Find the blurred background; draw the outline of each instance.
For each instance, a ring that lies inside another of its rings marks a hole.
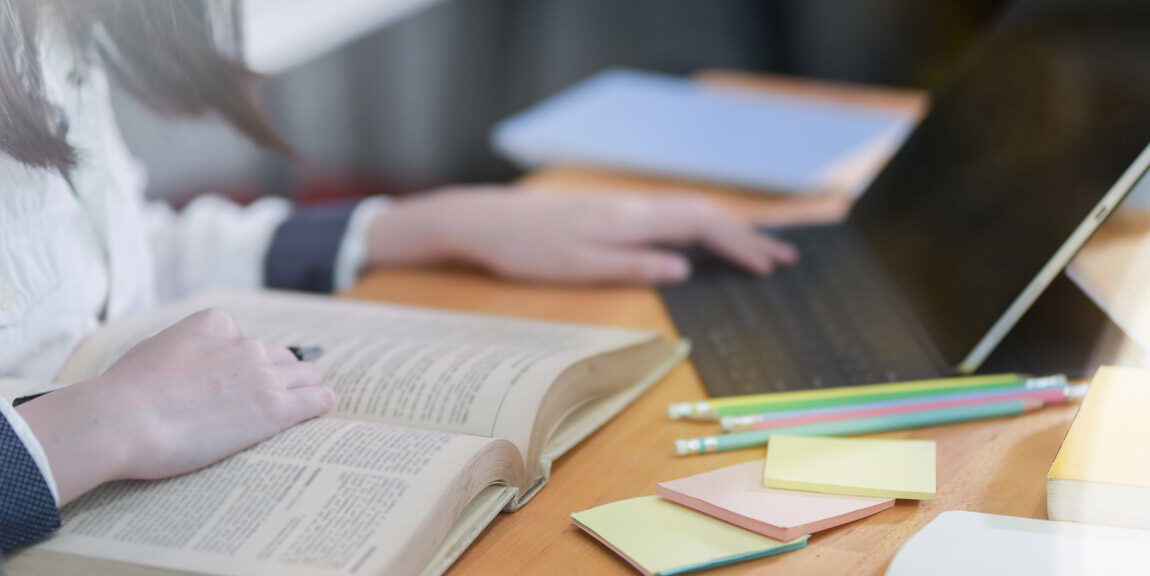
[[[290,196],[305,202],[381,193],[406,193],[452,182],[504,182],[518,175],[514,167],[494,155],[487,140],[492,124],[606,67],[623,66],[679,74],[712,68],[786,74],[825,79],[930,89],[935,86],[1005,2],[996,0],[415,0],[246,0],[245,43],[251,65],[266,76],[263,98],[277,125],[307,159],[297,166],[255,149],[218,121],[174,121],[158,118],[117,90],[116,107],[128,145],[150,169],[150,195],[180,204],[196,193],[216,191],[241,199],[267,193]]]

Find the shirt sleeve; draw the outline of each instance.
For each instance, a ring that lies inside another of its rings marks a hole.
[[[217,195],[206,195],[198,198],[178,213],[164,203],[153,203],[148,207],[149,231],[153,247],[158,299],[163,300],[214,287],[249,290],[264,286],[285,289],[324,292],[347,289],[355,281],[366,260],[367,230],[374,215],[387,206],[386,199],[374,198],[359,202],[314,208],[293,209],[291,203],[281,198],[264,198],[244,207]]]
[[[210,194],[198,197],[178,213],[163,202],[150,202],[146,210],[156,279],[156,293],[159,300],[168,300],[213,287],[253,290],[263,285],[264,261],[275,230],[290,217],[292,210],[290,202],[282,198],[263,198],[247,206],[241,206],[219,195]]]
[[[334,273],[334,291],[342,292],[350,289],[364,269],[367,261],[368,231],[375,217],[390,207],[390,202],[387,198],[378,196],[363,200],[356,207],[350,218],[339,248]]]
[[[14,549],[31,543],[51,533],[60,527],[60,520],[56,485],[43,450],[31,430],[7,400],[0,399],[0,554],[5,554]]]
[[[350,288],[365,264],[367,253],[367,233],[374,216],[387,207],[386,199],[376,197],[354,204],[342,204],[297,211],[277,228],[267,254],[264,271],[265,280],[268,287],[317,292],[341,291]]]

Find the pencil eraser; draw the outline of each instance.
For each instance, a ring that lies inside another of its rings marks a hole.
[[[675,441],[675,453],[680,456],[699,453],[701,446],[699,439],[679,439]]]
[[[755,424],[756,417],[751,414],[746,416],[729,416],[721,418],[720,423],[721,430],[724,432],[749,429]]]
[[[691,403],[687,402],[679,402],[668,405],[668,415],[671,420],[678,420],[690,416],[693,412]]]

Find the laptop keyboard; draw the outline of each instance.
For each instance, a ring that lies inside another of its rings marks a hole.
[[[719,396],[863,384],[937,376],[943,371],[897,313],[869,262],[847,231],[837,226],[775,230],[775,235],[795,243],[801,252],[800,263],[763,279],[746,274],[709,255],[694,259],[694,278],[685,284],[661,288],[661,294],[681,334],[693,342],[692,358],[711,396]]]

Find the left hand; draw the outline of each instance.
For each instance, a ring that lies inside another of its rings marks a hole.
[[[196,313],[136,345],[103,374],[32,400],[17,408],[42,445],[58,486],[61,505],[107,481],[118,479],[158,479],[185,473],[208,465],[266,439],[299,422],[329,411],[334,404],[334,393],[322,384],[320,370],[313,364],[298,361],[286,348],[243,337],[236,322],[221,310],[208,310]]]
[[[450,260],[477,264],[505,278],[541,282],[585,284],[598,283],[661,284],[685,281],[691,273],[687,258],[659,246],[699,244],[752,273],[768,274],[781,265],[793,264],[799,257],[794,247],[757,231],[732,217],[715,203],[699,195],[679,194],[655,195],[605,195],[535,194],[497,187],[446,190],[400,201],[372,223],[369,233],[368,263],[372,266],[408,265]]]

